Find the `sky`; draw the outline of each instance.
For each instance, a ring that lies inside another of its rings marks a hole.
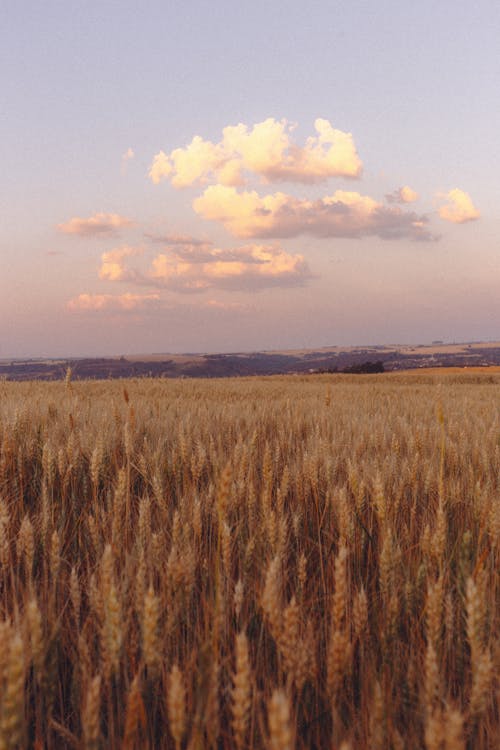
[[[139,353],[243,351],[327,346],[500,339],[500,204],[498,197],[500,110],[500,3],[490,0],[468,3],[457,0],[314,2],[149,1],[2,0],[0,50],[0,358],[110,355]]]

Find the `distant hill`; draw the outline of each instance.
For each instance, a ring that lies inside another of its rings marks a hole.
[[[500,342],[452,344],[435,342],[431,345],[409,346],[405,345],[354,347],[328,347],[306,350],[267,351],[248,353],[200,354],[157,354],[99,358],[0,360],[0,379],[17,380],[59,380],[64,378],[67,368],[71,366],[73,379],[96,379],[142,377],[217,377],[326,372],[367,372],[375,362],[379,371],[389,371],[436,367],[475,367],[500,366]]]

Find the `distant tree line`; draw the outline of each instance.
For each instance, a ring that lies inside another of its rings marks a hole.
[[[370,361],[354,364],[348,367],[343,370],[344,373],[355,374],[373,374],[386,372],[382,361],[378,361],[374,362]]]

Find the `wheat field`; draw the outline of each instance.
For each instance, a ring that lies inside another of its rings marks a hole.
[[[499,692],[500,428],[500,375],[496,374],[430,375],[302,376],[216,380],[133,380],[55,383],[0,383],[0,750],[19,748],[145,749],[234,748],[373,750],[425,748],[429,750],[489,749],[500,746]]]

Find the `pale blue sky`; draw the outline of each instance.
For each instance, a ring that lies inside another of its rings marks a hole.
[[[0,357],[189,350],[218,350],[452,339],[500,339],[500,214],[497,182],[500,121],[500,5],[496,2],[309,2],[111,2],[48,2],[2,2],[0,35]],[[298,145],[314,134],[315,118],[326,118],[336,129],[351,133],[364,170],[360,180],[335,177],[316,185],[251,183],[261,196],[282,191],[297,198],[316,200],[340,190],[356,191],[383,204],[385,195],[407,184],[420,195],[419,202],[402,208],[425,215],[438,242],[414,242],[406,236],[388,241],[376,236],[315,238],[304,234],[263,240],[234,238],[218,221],[206,221],[194,212],[192,203],[205,189],[200,185],[177,190],[166,180],[155,186],[147,176],[155,154],[186,146],[195,135],[217,143],[225,126],[243,123],[250,127],[269,118],[298,124],[292,135]],[[145,241],[144,232],[166,234],[189,234],[230,250],[251,243],[277,243],[285,253],[302,255],[310,273],[299,286],[278,280],[267,288],[214,286],[198,295],[131,281],[100,280],[101,254],[124,245],[144,248],[146,264],[163,248]],[[117,236],[73,236],[56,229],[73,217],[90,217],[98,213],[118,214],[137,223]],[[446,222],[436,214],[445,200],[436,196],[457,188],[468,194],[480,218],[462,223]],[[103,300],[100,310],[76,310],[67,304],[83,293]],[[131,310],[115,306],[115,295],[159,296]],[[125,163],[121,157],[130,147],[136,156]]]

